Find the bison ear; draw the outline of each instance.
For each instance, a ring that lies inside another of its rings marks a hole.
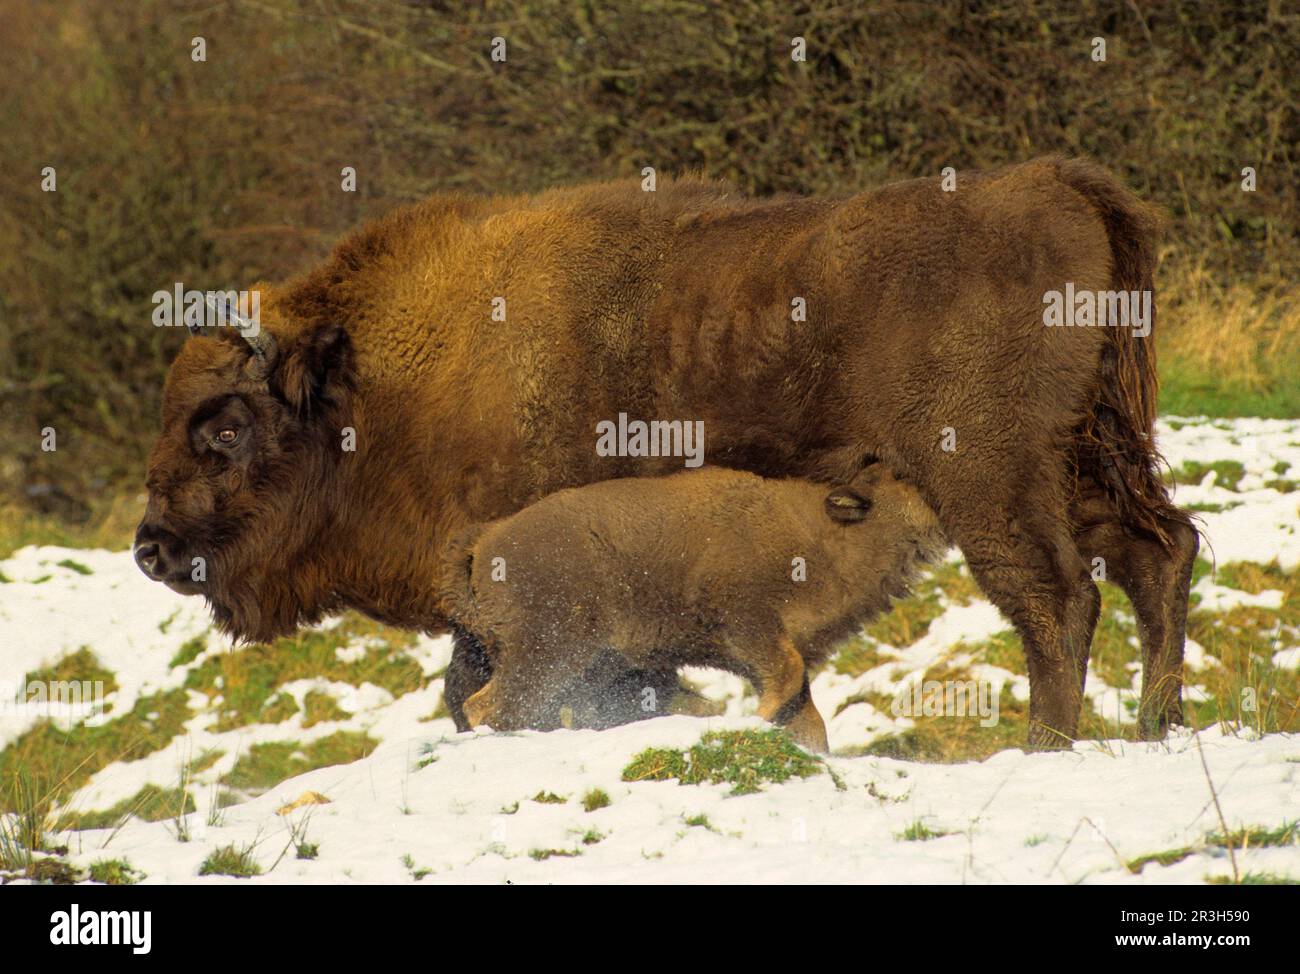
[[[350,385],[352,373],[352,351],[348,333],[342,326],[330,324],[308,329],[282,351],[272,381],[285,401],[301,415],[310,415],[335,402]]]

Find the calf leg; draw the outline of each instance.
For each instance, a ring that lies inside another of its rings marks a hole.
[[[757,685],[760,696],[758,710],[760,716],[786,728],[793,740],[810,750],[825,753],[829,750],[824,721],[812,703],[804,660],[789,638],[782,634],[773,653],[765,642],[758,654],[752,651],[739,653]]]
[[[486,684],[470,696],[464,703],[463,712],[470,727],[487,726],[502,730],[517,729],[512,727],[503,726],[496,697],[496,683],[490,679]]]
[[[493,728],[505,730],[523,729],[552,730],[565,725],[560,714],[568,708],[565,691],[576,683],[591,665],[598,654],[597,650],[569,634],[556,633],[537,637],[521,637],[504,640],[498,648],[492,677],[485,690],[491,688],[484,698],[491,706],[497,721]]]
[[[1183,723],[1181,696],[1185,632],[1191,574],[1199,546],[1197,531],[1188,524],[1162,517],[1160,524],[1170,539],[1168,546],[1140,528],[1125,527],[1108,499],[1096,492],[1075,505],[1077,544],[1086,558],[1102,557],[1106,578],[1120,586],[1133,605],[1143,656],[1143,674],[1139,714],[1139,734],[1146,740],[1162,739],[1170,725]]]
[[[465,712],[464,706],[468,699],[485,685],[492,676],[491,661],[483,645],[475,635],[457,625],[452,629],[453,641],[453,653],[444,677],[444,703],[459,732],[468,731],[472,725]]]
[[[686,713],[697,716],[716,715],[718,709],[698,694],[681,684],[675,670],[628,669],[625,661],[616,654],[608,653],[569,687],[538,703],[546,710],[559,713],[561,707],[568,706],[575,714],[575,726],[602,729],[668,713]],[[467,700],[487,684],[493,673],[491,661],[481,641],[472,633],[458,626],[453,626],[453,654],[444,677],[444,703],[459,732],[476,726],[465,710]]]

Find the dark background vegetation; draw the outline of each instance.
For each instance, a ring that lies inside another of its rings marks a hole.
[[[136,493],[156,424],[162,377],[184,333],[152,326],[150,295],[173,284],[226,288],[292,276],[323,256],[340,234],[371,216],[434,191],[518,192],[595,178],[636,177],[645,164],[667,174],[694,167],[753,192],[845,193],[893,179],[1020,160],[1050,151],[1091,154],[1173,216],[1161,279],[1165,409],[1300,415],[1300,355],[1293,288],[1300,262],[1300,12],[1279,0],[793,4],[780,0],[597,2],[354,2],[350,0],[0,1],[0,484],[11,510],[40,510],[71,521],[88,519],[111,497]],[[1259,171],[1259,192],[1240,191],[1240,170],[1249,164]],[[808,63],[790,61],[790,37],[807,38]],[[506,37],[508,63],[490,62],[490,39]],[[39,190],[43,166],[57,167],[58,193]],[[41,453],[39,430],[57,429],[58,452]],[[358,192],[340,191],[343,166],[357,167]],[[207,39],[207,63],[190,60],[193,36]],[[1094,35],[1107,39],[1107,62],[1089,58]]]

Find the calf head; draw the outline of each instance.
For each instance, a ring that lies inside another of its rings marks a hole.
[[[947,546],[938,518],[913,485],[891,472],[884,462],[874,462],[865,468],[847,485],[833,489],[825,497],[825,510],[831,519],[843,523],[852,523],[870,520],[892,526],[897,533],[908,538],[926,558],[932,557]]]

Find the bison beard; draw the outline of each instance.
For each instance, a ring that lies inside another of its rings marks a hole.
[[[956,192],[943,192],[938,179],[912,180],[846,198],[747,200],[725,186],[700,180],[662,181],[652,194],[630,181],[557,190],[529,198],[438,197],[394,212],[344,241],[321,267],[283,288],[263,288],[262,327],[277,351],[263,370],[236,334],[191,339],[173,364],[164,395],[162,434],[149,462],[150,501],[136,556],[150,576],[209,599],[227,632],[263,641],[342,607],[433,634],[449,627],[434,581],[445,542],[469,524],[499,519],[562,487],[681,470],[682,458],[600,457],[595,450],[596,424],[619,417],[692,420],[707,429],[708,464],[840,484],[871,455],[917,487],[988,597],[1012,621],[1024,642],[1031,686],[1030,744],[1061,747],[1075,735],[1099,595],[1089,569],[1098,556],[1134,605],[1144,658],[1141,733],[1154,738],[1181,716],[1181,678],[1187,595],[1198,536],[1156,476],[1154,335],[1139,339],[1124,328],[1046,328],[1040,318],[1047,291],[1150,291],[1159,218],[1107,172],[1088,161],[1047,158],[988,173],[961,173]],[[452,688],[475,682],[473,654],[461,649],[447,674]],[[183,580],[191,559],[202,556],[213,570],[197,587]],[[213,422],[240,426],[232,446],[213,440]]]

